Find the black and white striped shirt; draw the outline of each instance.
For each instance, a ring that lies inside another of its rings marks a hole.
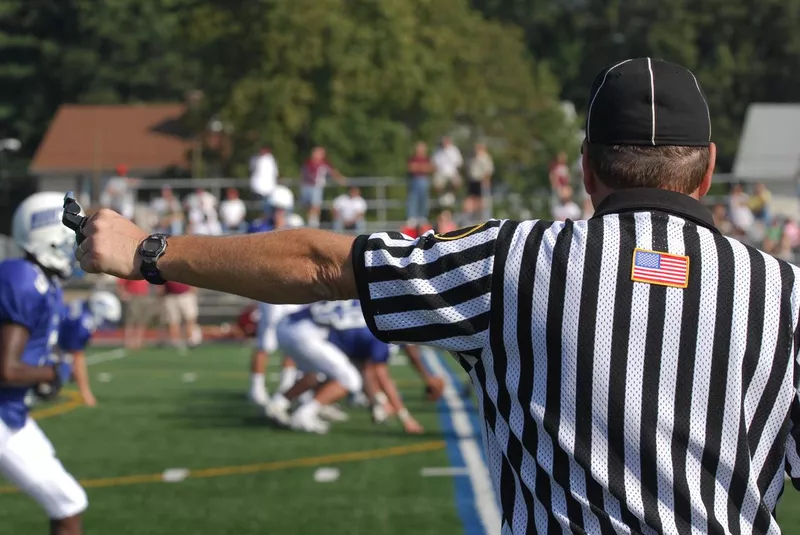
[[[798,372],[800,285],[797,268],[719,234],[706,208],[688,196],[656,189],[613,192],[589,221],[564,222],[492,220],[480,226],[439,237],[430,233],[414,241],[393,232],[359,237],[354,248],[354,265],[361,302],[372,331],[382,340],[426,343],[455,353],[475,384],[484,421],[484,447],[503,515],[502,533],[780,533],[774,512],[784,484],[784,467],[800,487]],[[688,257],[686,288],[632,281],[635,249]]]

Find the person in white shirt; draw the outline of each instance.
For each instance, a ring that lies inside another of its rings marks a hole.
[[[116,176],[109,178],[101,195],[101,205],[111,209],[119,213],[128,219],[133,219],[135,210],[135,193],[131,187],[139,185],[138,180],[127,176],[128,170],[124,164],[120,164],[115,168]]]
[[[242,232],[247,228],[246,217],[246,206],[239,196],[239,191],[233,187],[226,190],[226,199],[220,203],[219,212],[224,231],[229,232]]]
[[[338,231],[347,230],[355,230],[359,233],[363,231],[365,224],[365,215],[367,208],[367,203],[360,194],[360,189],[355,186],[350,186],[348,194],[343,194],[334,199],[333,205],[334,217],[334,229]]]
[[[161,190],[161,196],[157,197],[151,201],[151,208],[156,220],[156,229],[160,232],[173,235],[179,235],[183,233],[184,215],[180,201],[176,198],[170,186],[165,184]]]
[[[446,136],[442,138],[441,145],[433,155],[432,162],[435,169],[433,177],[433,185],[440,197],[439,203],[444,206],[452,206],[455,202],[455,192],[460,188],[462,181],[461,182],[460,169],[463,164],[463,158],[461,152],[452,142],[451,138]],[[448,186],[452,186],[452,191],[448,191]]]
[[[572,200],[572,189],[570,185],[561,186],[559,202],[553,205],[552,210],[552,216],[555,221],[564,221],[568,219],[575,221],[582,219],[582,211],[579,205]]]
[[[197,188],[195,192],[186,197],[185,204],[190,226],[189,231],[190,234],[214,235],[220,235],[222,231],[217,212],[217,208],[218,202],[215,196],[202,188]]]
[[[261,148],[258,154],[252,157],[250,163],[250,184],[252,192],[263,201],[266,209],[266,201],[276,187],[279,175],[279,171],[277,162],[269,147],[265,146]]]

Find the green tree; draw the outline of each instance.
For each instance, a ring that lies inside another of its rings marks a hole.
[[[0,122],[6,135],[19,136],[28,154],[32,153],[56,110],[63,103],[93,103],[102,104],[183,100],[183,93],[197,84],[199,73],[197,64],[176,38],[186,0],[153,0],[146,2],[131,0],[7,0],[0,4]]]
[[[464,0],[409,0],[401,2],[376,2],[372,0],[241,0],[236,2],[200,0],[191,11],[186,38],[202,60],[207,113],[216,115],[232,128],[235,152],[231,160],[242,166],[257,143],[270,142],[285,174],[297,172],[299,162],[314,144],[326,145],[333,161],[349,174],[402,173],[413,142],[417,139],[431,140],[457,127],[469,137],[488,137],[503,157],[528,165],[542,158],[553,143],[573,133],[559,112],[557,82],[546,67],[535,62],[523,44],[521,30],[507,24],[487,21]]]
[[[649,0],[472,0],[472,5],[490,18],[518,25],[524,32],[528,48],[551,67],[562,83],[562,97],[574,101],[578,109],[585,109],[588,92],[593,76],[602,68],[628,57],[652,56],[683,64],[694,71],[706,92],[712,116],[714,138],[720,149],[719,165],[722,170],[728,170],[732,164],[747,106],[752,102],[777,102],[796,101],[800,75],[800,0],[665,0],[656,2]]]

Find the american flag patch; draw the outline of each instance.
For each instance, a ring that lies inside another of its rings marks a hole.
[[[689,269],[689,257],[660,252],[639,249],[635,249],[633,255],[633,262],[631,279],[632,281],[679,288],[684,288],[688,287]]]

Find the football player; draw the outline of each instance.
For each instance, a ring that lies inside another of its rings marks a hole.
[[[269,417],[296,430],[326,434],[329,428],[328,422],[323,419],[329,407],[349,394],[360,392],[363,386],[362,378],[358,370],[340,348],[329,341],[329,330],[334,324],[343,329],[352,322],[364,322],[359,308],[357,317],[353,315],[354,309],[341,306],[341,302],[321,302],[306,306],[282,319],[276,328],[280,349],[292,355],[303,377],[283,394],[279,393],[272,398],[266,409]],[[289,416],[289,406],[307,390],[317,386],[319,373],[325,376],[326,381],[319,385],[312,398],[304,402]]]
[[[22,202],[13,214],[12,229],[14,241],[25,253],[24,258],[0,261],[0,472],[18,488],[39,503],[50,519],[50,532],[56,535],[79,535],[82,531],[80,515],[88,506],[86,493],[60,462],[51,443],[28,413],[26,395],[32,387],[38,396],[48,399],[54,397],[71,376],[72,366],[68,359],[60,359],[56,353],[63,302],[61,280],[70,276],[76,236],[62,224],[63,194],[46,192],[32,195]]]
[[[258,303],[258,319],[256,342],[256,347],[251,358],[251,378],[248,398],[254,403],[262,406],[266,405],[269,399],[265,383],[265,372],[270,353],[276,352],[277,346],[276,327],[281,318],[298,307],[291,305],[275,305],[264,303]],[[302,225],[302,218],[298,222],[291,212],[294,206],[294,197],[291,191],[284,186],[277,186],[267,201],[270,212],[255,220],[250,224],[248,232],[253,233],[284,229]],[[296,379],[296,369],[291,359],[284,357],[278,391],[284,391],[293,385]]]
[[[416,434],[424,431],[421,425],[413,418],[404,404],[391,377],[388,365],[390,350],[389,344],[378,340],[367,326],[358,300],[340,301],[338,307],[348,310],[347,314],[352,315],[354,319],[345,323],[332,321],[328,339],[362,369],[365,392],[370,401],[374,420],[381,424],[389,415],[397,415],[401,421],[406,432]]]
[[[96,291],[87,300],[77,300],[64,307],[64,312],[60,323],[58,345],[62,352],[72,356],[73,364],[73,375],[84,403],[92,407],[96,405],[96,400],[91,390],[85,359],[85,349],[99,325],[114,324],[120,322],[122,311],[120,300],[113,293],[106,291]]]

